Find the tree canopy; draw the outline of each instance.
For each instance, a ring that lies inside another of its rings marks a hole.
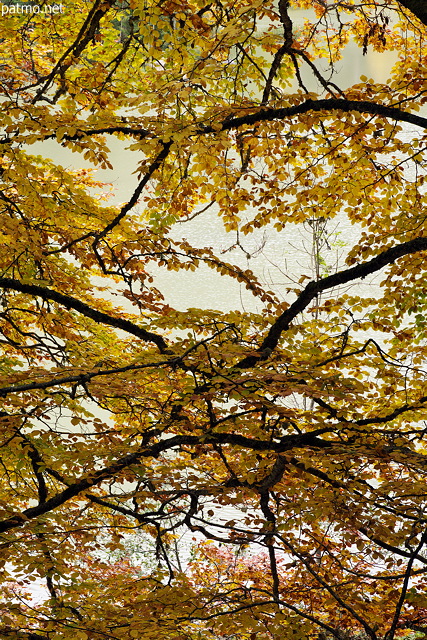
[[[248,640],[427,637],[427,414],[426,171],[426,2],[415,0],[69,0],[65,5],[3,4],[1,25],[0,358],[0,535],[1,557],[0,639],[25,640]],[[251,266],[252,240],[272,233],[285,246],[300,230],[312,241],[299,273],[291,275],[283,263],[274,282]],[[357,43],[356,56],[387,51],[396,61],[386,82],[364,76],[353,86],[339,72],[347,44]],[[200,273],[198,304],[175,304],[162,276],[173,272],[190,289]],[[207,303],[232,282],[251,296],[251,305],[230,298],[228,307]],[[133,549],[152,548],[150,562],[135,562]],[[209,234],[200,242],[188,232],[194,221]],[[117,164],[128,180],[108,186]],[[220,228],[229,245],[220,243],[212,228]],[[330,230],[338,226],[349,231],[344,236]],[[337,262],[328,258],[339,247]]]

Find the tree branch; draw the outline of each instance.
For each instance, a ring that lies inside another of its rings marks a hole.
[[[117,225],[136,204],[143,190],[155,172],[160,166],[162,162],[166,159],[170,151],[173,142],[172,140],[168,142],[163,142],[163,148],[154,159],[133,193],[132,196],[128,202],[124,204],[117,216],[97,235],[93,244],[93,248],[96,249],[98,243],[103,238]]]
[[[427,118],[403,110],[395,106],[390,106],[368,101],[359,101],[336,97],[317,100],[308,99],[301,103],[290,107],[274,108],[265,108],[243,116],[225,118],[220,126],[201,126],[195,130],[195,134],[202,135],[237,129],[242,126],[256,124],[264,121],[283,120],[297,115],[301,115],[311,111],[328,113],[335,110],[347,113],[353,111],[386,118],[396,121],[409,123],[425,129],[427,128]],[[72,140],[87,136],[108,133],[120,133],[143,138],[149,135],[149,131],[134,127],[119,126],[89,130],[80,130],[72,136],[64,136],[64,138]],[[163,159],[158,156],[153,162],[157,164],[155,170]]]
[[[8,278],[0,278],[0,289],[5,289],[14,290],[34,296],[40,297],[44,300],[50,300],[56,302],[68,309],[73,309],[98,323],[108,325],[122,330],[138,337],[147,342],[154,342],[161,352],[165,352],[167,345],[162,337],[154,333],[148,331],[128,320],[121,318],[115,318],[103,312],[96,310],[85,303],[69,295],[60,293],[54,290],[32,284],[25,284],[16,279]]]
[[[384,251],[369,261],[339,272],[316,281],[311,281],[300,294],[294,303],[283,312],[272,325],[267,335],[260,346],[257,354],[251,355],[240,361],[236,367],[242,369],[251,367],[262,359],[267,350],[273,350],[277,345],[282,333],[288,329],[293,319],[307,307],[314,298],[320,293],[331,288],[342,285],[357,279],[361,279],[380,270],[384,267],[395,262],[398,258],[427,249],[427,238],[419,237]]]
[[[49,512],[59,507],[82,492],[116,475],[133,464],[137,464],[142,457],[157,457],[163,452],[180,446],[204,444],[229,444],[243,447],[258,451],[275,451],[279,453],[290,449],[303,447],[326,448],[333,446],[332,442],[322,440],[316,437],[317,431],[307,433],[296,436],[285,436],[278,442],[251,439],[234,433],[224,433],[214,434],[208,437],[202,436],[177,435],[153,444],[149,448],[146,444],[150,438],[158,435],[158,431],[154,430],[144,435],[145,443],[138,450],[124,456],[112,464],[91,473],[70,485],[66,489],[52,497],[45,502],[16,514],[0,522],[0,533],[24,525],[27,521]]]
[[[96,0],[89,12],[74,42],[62,55],[46,78],[44,84],[37,92],[33,100],[34,103],[41,99],[43,95],[49,88],[58,72],[62,76],[67,68],[66,61],[69,56],[75,59],[79,58],[81,54],[94,35],[99,26],[101,18],[109,11],[115,0]],[[64,89],[60,89],[56,97],[62,93]]]
[[[336,110],[347,113],[353,111],[384,117],[392,120],[406,122],[413,124],[422,128],[427,128],[427,118],[406,112],[394,106],[389,106],[372,102],[366,101],[349,100],[340,98],[331,98],[327,99],[315,100],[309,99],[297,105],[291,107],[275,108],[266,108],[247,115],[223,120],[221,131],[236,129],[244,125],[253,125],[263,121],[280,120],[312,111],[319,112],[328,112]],[[213,126],[201,127],[197,132],[203,134],[218,132],[218,128]]]

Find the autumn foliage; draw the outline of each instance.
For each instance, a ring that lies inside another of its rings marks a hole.
[[[6,640],[183,640],[390,639],[427,636],[427,389],[426,192],[427,10],[420,0],[68,0],[63,12],[2,11],[0,30],[1,151],[0,170],[0,474],[0,639]],[[354,85],[339,71],[348,44],[360,59],[385,52],[391,62],[388,81],[362,76]],[[292,241],[299,247],[296,262],[287,264]],[[268,253],[272,237],[282,252]],[[185,288],[179,304],[174,295],[177,286]]]

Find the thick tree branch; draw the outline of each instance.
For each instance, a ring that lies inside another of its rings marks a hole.
[[[147,457],[157,457],[162,453],[181,446],[204,444],[231,444],[257,451],[275,451],[279,453],[292,449],[301,447],[328,448],[332,446],[332,442],[321,440],[316,436],[319,430],[296,436],[285,436],[278,442],[251,439],[234,433],[221,433],[206,437],[179,435],[163,440],[148,447],[145,443],[140,449],[124,456],[112,464],[93,472],[70,485],[64,490],[43,503],[25,510],[0,522],[0,533],[24,525],[27,521],[54,510],[79,494],[99,484],[105,480],[112,478],[131,465],[138,463],[140,459]],[[144,435],[146,444],[151,437],[158,435],[157,429]]]
[[[413,556],[413,552],[408,552],[386,542],[380,539],[371,533],[368,529],[364,527],[360,527],[358,530],[370,540],[380,547],[392,553],[409,559],[413,557]],[[414,557],[417,561],[418,560],[424,564],[427,564],[427,558],[417,553]]]
[[[264,108],[243,116],[226,118],[219,126],[205,125],[196,129],[195,134],[199,135],[217,133],[221,131],[234,130],[246,125],[252,125],[266,121],[283,120],[312,111],[321,113],[323,111],[326,117],[331,111],[352,112],[365,113],[370,115],[383,117],[394,121],[405,122],[415,125],[424,129],[427,128],[427,118],[403,110],[395,106],[385,105],[369,101],[350,100],[343,98],[330,98],[317,100],[309,99],[291,107],[273,108]],[[131,136],[144,138],[150,135],[149,131],[136,127],[120,125],[86,130],[81,129],[72,136],[64,136],[65,139],[73,140],[92,135],[121,133]],[[159,156],[154,160],[156,164],[155,170],[163,159]],[[164,149],[161,153],[167,155]]]
[[[350,425],[365,426],[377,424],[384,424],[393,420],[406,412],[422,410],[426,409],[427,396],[422,396],[417,400],[417,404],[405,404],[396,408],[389,413],[383,416],[373,416],[369,418],[364,418],[357,420],[349,420],[339,413],[339,411],[334,407],[320,398],[313,397],[312,400],[318,405],[327,411],[328,411],[329,415],[343,423]]]
[[[22,292],[34,296],[40,297],[44,300],[49,300],[57,303],[68,309],[73,309],[98,323],[111,326],[120,329],[137,337],[147,342],[153,342],[162,353],[167,349],[167,345],[162,337],[154,333],[148,331],[128,320],[121,318],[116,318],[95,309],[83,302],[69,295],[63,294],[51,289],[32,284],[26,284],[11,278],[0,278],[0,289],[7,289]]]
[[[309,99],[295,106],[280,108],[265,108],[259,111],[243,116],[225,119],[219,129],[215,126],[202,126],[196,130],[196,134],[208,134],[237,129],[245,125],[251,125],[265,121],[281,120],[313,111],[327,113],[336,110],[347,112],[354,111],[383,117],[396,121],[406,122],[427,129],[427,118],[406,112],[396,107],[384,105],[368,101],[359,101],[336,98],[329,99],[317,100]],[[155,158],[134,192],[131,199],[124,205],[118,214],[96,237],[93,246],[98,258],[102,262],[96,250],[100,240],[106,236],[121,221],[137,202],[143,190],[151,178],[169,154],[173,141],[163,142],[163,148]],[[76,133],[76,137],[87,136],[103,133],[125,132],[130,135],[146,137],[147,131],[136,128],[117,126],[104,129],[95,129]]]
[[[311,281],[300,294],[294,303],[282,313],[272,325],[267,335],[264,339],[257,354],[249,356],[235,366],[242,369],[251,367],[264,358],[264,354],[269,353],[276,347],[283,332],[287,330],[297,315],[306,309],[313,299],[321,292],[347,283],[357,279],[362,279],[380,270],[385,266],[393,263],[401,257],[427,249],[427,238],[419,237],[386,250],[371,260],[316,281]]]
[[[406,122],[420,127],[424,129],[427,128],[427,118],[411,113],[402,110],[394,106],[389,106],[373,102],[366,101],[348,100],[340,98],[331,98],[329,99],[314,100],[309,99],[297,105],[291,107],[275,108],[266,108],[247,115],[228,119],[224,121],[220,130],[233,130],[245,125],[253,125],[263,121],[281,120],[313,111],[318,112],[324,112],[326,116],[332,111],[336,110],[347,113],[353,111],[386,118],[396,121]],[[213,133],[218,132],[218,128],[211,126],[200,127],[197,133]]]
[[[293,41],[293,25],[288,13],[289,4],[289,0],[279,0],[279,9],[280,19],[283,26],[283,33],[284,43],[276,53],[270,68],[263,94],[261,103],[265,104],[268,102],[272,87],[273,82],[285,54],[290,52]]]
[[[399,600],[397,604],[393,621],[389,631],[384,636],[385,640],[393,640],[397,629],[401,613],[404,603],[412,573],[412,568],[415,560],[419,552],[427,541],[427,530],[425,530],[417,547],[412,551],[411,556],[408,562],[403,583]]]
[[[107,376],[150,368],[156,368],[167,365],[175,367],[180,359],[172,357],[171,359],[141,364],[131,364],[126,366],[102,370],[91,371],[75,375],[69,375],[38,382],[31,382],[19,385],[12,385],[8,387],[0,387],[0,397],[5,397],[11,393],[19,393],[26,391],[40,389],[46,389],[57,386],[66,385],[83,385],[98,377]]]

